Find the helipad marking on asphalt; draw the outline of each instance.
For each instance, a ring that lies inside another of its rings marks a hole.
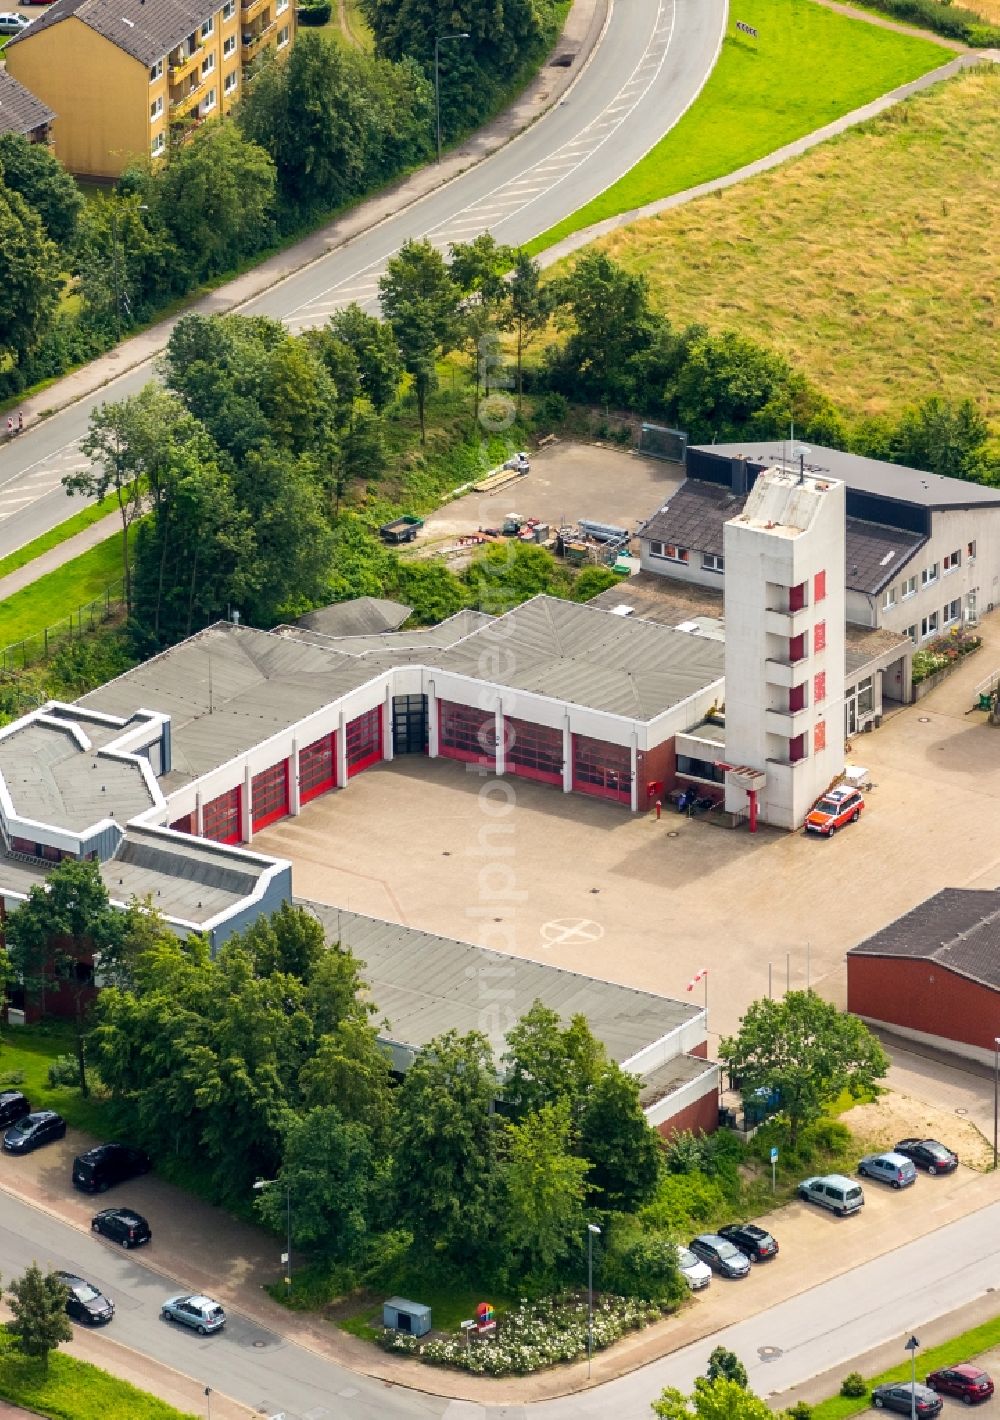
[[[604,935],[604,927],[592,919],[580,919],[554,919],[544,923],[540,929],[543,945],[547,947],[559,945],[583,945],[600,940]]]

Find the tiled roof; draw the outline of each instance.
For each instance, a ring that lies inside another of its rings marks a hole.
[[[995,990],[1000,990],[1000,891],[976,890],[948,888],[934,895],[849,951],[848,956],[872,956],[933,961],[942,967]]]
[[[57,0],[23,32],[9,41],[8,49],[73,16],[146,66],[152,66],[187,38],[219,8],[221,0]]]
[[[29,134],[35,129],[52,121],[56,116],[52,110],[2,68],[0,68],[0,134],[9,133]]]
[[[639,530],[640,537],[674,543],[695,552],[724,555],[724,523],[743,511],[748,495],[735,495],[725,486],[691,478],[682,483],[669,499]],[[846,585],[851,590],[874,594],[890,584],[898,572],[928,540],[923,535],[848,517],[845,522]]]

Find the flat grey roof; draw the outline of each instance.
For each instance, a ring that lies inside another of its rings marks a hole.
[[[724,673],[724,648],[721,642],[615,614],[590,604],[579,604],[539,595],[496,620],[435,659],[440,669],[481,679],[483,659],[492,643],[504,651],[489,658],[499,663],[499,675],[490,676],[491,683],[646,722],[720,680]]]
[[[122,824],[153,806],[154,799],[138,765],[82,748],[70,730],[35,720],[0,739],[0,771],[17,815],[78,833],[101,821],[112,817]]]
[[[913,503],[929,509],[958,508],[981,505],[1000,505],[1000,489],[930,473],[860,455],[810,444],[805,469],[810,472],[829,475],[844,482],[849,488],[896,501]],[[793,444],[771,441],[692,446],[698,452],[730,459],[745,458],[754,464],[781,465],[783,458],[798,468],[798,460],[792,457]]]
[[[937,893],[850,950],[847,957],[869,956],[927,960],[994,990],[1000,990],[1000,891],[948,888]]]
[[[377,634],[399,629],[413,609],[393,600],[371,597],[359,597],[317,609],[297,618],[295,625],[308,630],[317,631],[331,637],[340,637]]]
[[[845,628],[845,662],[848,684],[857,679],[867,670],[871,673],[904,654],[910,654],[916,649],[908,636],[883,629],[868,629],[848,624]]]
[[[397,664],[406,661],[417,662],[430,651],[448,648],[495,619],[490,615],[470,609],[464,609],[432,627],[358,635],[318,634],[315,628],[305,626],[302,619],[295,626],[279,628],[283,634],[297,636],[335,651],[356,656],[377,656],[380,664]]]
[[[140,706],[171,715],[172,770],[160,780],[167,795],[372,679],[378,670],[362,660],[317,646],[306,640],[219,622],[81,698],[80,706],[128,717]]]
[[[682,1086],[709,1074],[719,1072],[718,1064],[697,1056],[679,1054],[642,1077],[639,1100],[642,1109],[648,1109]]]
[[[573,972],[310,901],[298,901],[316,914],[331,942],[342,941],[364,964],[363,972],[378,1010],[376,1019],[387,1018],[383,1037],[418,1050],[450,1028],[463,1033],[480,1027],[484,1009],[483,970],[488,968],[490,981],[502,995],[502,1015],[513,1023],[539,999],[568,1023],[573,1015],[583,1014],[614,1060],[620,1064],[701,1014],[700,1006],[590,978]]]

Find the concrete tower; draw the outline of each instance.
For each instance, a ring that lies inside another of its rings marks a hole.
[[[799,827],[810,807],[844,768],[845,582],[845,486],[836,480],[785,466],[765,470],[758,477],[742,513],[725,525],[725,635],[726,757],[729,764],[759,771],[758,813],[763,821],[785,828]],[[747,789],[736,779],[727,785],[726,807],[735,811],[747,809]]]

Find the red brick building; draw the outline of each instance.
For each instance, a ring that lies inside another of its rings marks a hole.
[[[992,1065],[996,1038],[1000,1035],[1000,891],[944,889],[847,953],[848,983],[848,1010],[868,1021],[903,1035]]]

